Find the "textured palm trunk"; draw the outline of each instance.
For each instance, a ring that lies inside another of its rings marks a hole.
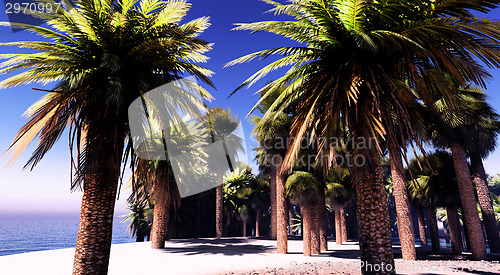
[[[428,217],[429,229],[431,237],[432,251],[435,252],[439,252],[440,250],[439,234],[437,222],[437,219],[434,207],[428,207],[427,210]]]
[[[270,235],[271,239],[276,240],[277,238],[277,208],[276,197],[277,199],[276,190],[276,180],[277,170],[275,166],[271,164],[270,173],[270,192],[271,214],[271,226]]]
[[[314,255],[319,255],[320,253],[320,237],[319,220],[318,209],[317,204],[312,207],[311,220],[311,254]]]
[[[217,238],[221,238],[223,234],[223,172],[218,170],[217,175],[217,184],[218,184],[216,188],[216,236]]]
[[[302,232],[303,242],[303,255],[306,256],[311,256],[311,233],[312,219],[311,221],[312,210],[310,206],[303,206],[301,207],[302,217],[302,224],[303,228]]]
[[[328,251],[327,238],[327,226],[326,213],[325,198],[325,194],[321,192],[319,202],[317,206],[317,210],[319,222],[319,228],[320,246],[320,250],[323,251]]]
[[[483,221],[487,237],[489,246],[491,252],[496,253],[500,253],[500,238],[494,211],[492,205],[491,199],[487,184],[487,180],[486,175],[481,157],[476,154],[470,155],[472,175],[476,188],[479,204],[480,204]]]
[[[257,210],[256,212],[256,216],[255,231],[255,235],[256,237],[260,237],[260,225],[261,217],[262,213],[261,210]]]
[[[345,207],[344,207],[340,209],[340,220],[342,236],[342,242],[347,242],[347,225],[345,211]]]
[[[276,214],[277,248],[277,252],[282,254],[286,254],[288,250],[288,239],[287,224],[288,226],[287,217],[287,203],[286,198],[284,176],[280,172],[281,167],[278,165],[276,176]]]
[[[88,170],[84,177],[82,202],[73,269],[73,275],[80,275],[85,274],[98,275],[107,274],[110,254],[112,234],[113,218],[118,183],[119,179],[121,158],[123,149],[123,138],[120,134],[120,129],[116,126],[109,136],[104,136],[105,133],[110,133],[109,128],[104,131],[89,126],[87,137],[88,147],[91,151],[88,156],[89,164]]]
[[[382,178],[383,173],[378,156],[373,156],[371,151],[364,150],[364,155],[365,165],[353,169],[357,196],[358,207],[357,208],[359,241],[360,249],[360,258],[363,263],[362,270],[362,274],[373,274],[373,267],[385,267],[379,274],[395,274],[395,268],[392,248],[390,226],[386,192],[384,186]]]
[[[487,256],[485,242],[483,235],[482,227],[476,204],[476,200],[470,174],[469,168],[465,151],[461,145],[457,144],[453,144],[451,147],[453,163],[456,173],[463,213],[464,221],[467,225],[466,228],[469,237],[472,254],[474,259],[479,260],[485,260]]]
[[[403,260],[416,260],[416,255],[415,244],[412,220],[411,219],[410,206],[407,191],[406,182],[403,175],[403,164],[401,154],[398,148],[391,144],[390,149],[390,160],[391,172],[397,217],[397,223]]]
[[[167,235],[168,226],[170,210],[170,206],[168,185],[168,180],[170,180],[170,171],[162,171],[163,169],[157,170],[158,174],[156,177],[156,181],[154,191],[155,204],[154,209],[154,215],[152,228],[151,235],[151,247],[154,249],[160,249],[165,247],[165,242]]]
[[[455,206],[448,206],[446,207],[448,222],[448,226],[451,245],[453,254],[461,254],[463,247],[462,239],[459,220],[457,207]]]
[[[341,211],[342,210],[339,209],[335,210],[335,231],[336,237],[335,235],[337,245],[342,245],[343,239],[343,234],[341,222]]]
[[[242,222],[243,224],[242,233],[243,237],[247,237],[247,221],[243,220]]]
[[[427,240],[425,226],[424,211],[423,207],[419,206],[417,208],[417,217],[418,223],[419,235],[420,241],[423,246],[427,246]]]

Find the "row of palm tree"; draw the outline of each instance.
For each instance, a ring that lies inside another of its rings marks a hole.
[[[487,12],[498,4],[492,1],[469,2],[463,1],[327,1],[320,0],[294,1],[284,4],[268,0],[276,14],[284,14],[294,18],[286,21],[273,21],[239,24],[236,30],[264,31],[284,36],[298,42],[300,46],[284,47],[264,50],[244,56],[229,63],[233,65],[259,58],[264,59],[272,55],[283,56],[253,75],[238,88],[253,84],[270,72],[285,66],[291,67],[283,76],[265,85],[261,92],[262,96],[255,108],[269,96],[280,93],[262,119],[270,122],[289,106],[294,106],[294,117],[290,133],[295,138],[288,149],[280,173],[285,175],[293,168],[305,136],[311,134],[327,141],[332,137],[345,138],[347,132],[356,142],[350,152],[364,157],[366,165],[352,169],[357,195],[359,241],[362,261],[373,264],[394,266],[387,208],[380,161],[384,146],[389,147],[395,191],[404,258],[415,258],[412,231],[403,229],[410,224],[402,165],[401,155],[405,155],[407,144],[415,144],[423,150],[425,120],[414,111],[421,105],[427,106],[435,119],[438,115],[436,100],[441,100],[453,108],[458,87],[473,84],[483,86],[489,75],[478,60],[498,68],[500,57],[497,46],[500,32],[499,21],[476,17],[470,11]],[[486,254],[472,184],[470,180],[465,150],[460,143],[448,139],[457,173],[458,185],[469,236],[474,241],[471,245],[474,259],[486,259]],[[360,144],[367,140],[375,140],[374,144],[368,148]],[[328,150],[331,144],[323,142],[318,151]],[[458,85],[451,88],[449,78]],[[279,214],[282,205],[277,201]]]
[[[424,106],[440,129],[440,106],[445,106],[454,112],[467,112],[456,104],[459,88],[472,84],[484,87],[489,75],[483,66],[500,67],[500,21],[476,17],[473,12],[487,12],[499,5],[497,0],[469,1],[432,0],[378,1],[346,0],[294,0],[286,4],[264,0],[273,6],[273,13],[291,16],[290,20],[239,24],[237,30],[265,31],[289,38],[300,45],[264,50],[250,54],[228,63],[232,65],[275,55],[283,56],[252,76],[240,86],[251,85],[273,70],[290,66],[283,76],[267,84],[260,91],[261,97],[254,109],[265,106],[263,116],[255,127],[260,144],[270,142],[261,152],[262,163],[270,163],[272,219],[279,253],[287,253],[286,177],[293,172],[306,135],[319,138],[315,154],[333,157],[337,150],[331,138],[353,140],[347,153],[364,158],[364,165],[349,168],[357,194],[358,225],[361,262],[394,267],[388,211],[380,161],[385,148],[389,147],[399,227],[411,225],[401,174],[408,143],[422,149],[422,142],[427,138],[424,115],[416,112]],[[191,5],[182,0],[171,1],[149,0],[79,0],[74,7],[67,1],[55,12],[40,15],[48,27],[14,23],[1,24],[29,31],[51,40],[3,43],[2,45],[33,49],[38,53],[4,54],[1,73],[21,71],[0,82],[0,87],[6,88],[38,82],[57,82],[56,86],[27,111],[29,121],[20,131],[9,148],[15,159],[35,137],[40,142],[26,165],[33,169],[68,127],[74,172],[73,189],[83,188],[82,207],[73,274],[106,274],[108,268],[114,205],[123,163],[132,154],[132,146],[125,146],[130,131],[127,117],[129,105],[152,89],[190,74],[212,87],[211,71],[195,63],[206,62],[205,52],[211,49],[211,44],[197,37],[210,25],[206,17],[180,24]],[[487,146],[471,150],[453,136],[439,130],[439,145],[451,149],[466,228],[474,259],[485,259],[486,251],[467,161],[467,153],[471,156],[480,203],[486,216],[492,216],[479,159],[487,153]],[[153,169],[148,160],[144,170],[157,172],[152,191],[155,209],[152,240],[161,247],[165,216],[175,194],[174,182],[168,162],[162,163],[163,169]],[[400,228],[404,258],[414,258],[411,230]],[[314,172],[321,176],[334,169],[335,163],[316,161]],[[306,212],[310,205],[301,200],[304,210],[304,227],[316,225],[314,214]],[[276,148],[275,140],[289,136],[295,138],[284,148]],[[322,238],[316,230],[305,230],[319,244]],[[202,98],[211,99],[210,94],[201,87],[196,87]],[[179,108],[192,108],[191,102],[180,101]],[[218,212],[217,230],[219,236],[222,211]],[[497,241],[489,232],[490,247]],[[480,124],[474,116],[468,126]],[[218,170],[217,179],[222,184],[222,173]],[[209,127],[212,140],[218,135]],[[39,0],[44,3],[55,4],[53,0]],[[222,191],[216,195],[220,202]]]

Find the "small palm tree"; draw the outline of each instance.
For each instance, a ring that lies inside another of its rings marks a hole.
[[[251,207],[255,212],[255,236],[259,238],[261,234],[260,232],[261,222],[262,216],[264,211],[269,208],[270,200],[270,195],[269,191],[270,191],[269,181],[263,178],[263,174],[262,173],[257,176],[253,182],[252,188],[252,192],[250,198]]]
[[[301,207],[303,230],[303,252],[304,256],[309,256],[312,254],[319,254],[320,249],[319,244],[320,243],[319,234],[314,234],[319,238],[315,241],[312,240],[312,231],[317,231],[318,221],[316,207],[320,199],[319,195],[324,189],[324,184],[314,177],[311,173],[303,171],[294,171],[287,179],[285,187],[287,196],[289,197],[292,202],[297,204]],[[317,243],[318,247],[312,247],[312,243]]]
[[[336,244],[341,245],[343,241],[347,241],[345,216],[344,211],[345,206],[355,199],[355,193],[352,187],[352,181],[348,169],[339,167],[330,170],[327,175],[326,180],[326,202],[329,207],[335,211]]]
[[[141,203],[136,204],[134,203],[129,203],[127,209],[131,211],[130,213],[122,216],[124,218],[122,222],[130,221],[127,230],[131,235],[131,237],[136,236],[136,242],[144,242],[145,236],[149,241],[150,237],[150,233],[152,225],[153,217],[152,213],[154,208],[150,206],[148,201],[146,200]]]
[[[241,168],[237,167],[233,172],[224,175],[223,195],[224,201],[224,206],[226,210],[226,213],[234,215],[241,221],[243,226],[242,231],[244,237],[246,237],[247,231],[247,226],[250,215],[250,200],[252,193],[252,187],[254,184],[255,176],[251,174],[251,169],[247,167],[245,168]],[[228,215],[227,219],[232,218]]]

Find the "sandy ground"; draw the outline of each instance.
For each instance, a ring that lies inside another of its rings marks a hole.
[[[289,254],[284,255],[275,253],[275,241],[251,238],[224,238],[218,240],[212,239],[178,240],[168,241],[164,250],[151,250],[149,242],[112,245],[109,269],[109,274],[121,275],[126,274],[182,274],[205,274],[209,275],[214,274],[359,274],[359,248],[357,243],[349,242],[339,246],[333,242],[329,243],[329,251],[317,256],[303,257],[301,253],[302,245],[301,240],[289,240]],[[74,248],[34,252],[0,257],[0,274],[71,274],[74,252]],[[461,261],[404,261],[396,259],[397,274],[500,274],[500,265],[489,262]]]

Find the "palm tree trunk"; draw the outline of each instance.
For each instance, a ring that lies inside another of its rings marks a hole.
[[[439,233],[438,229],[436,213],[435,212],[435,208],[431,206],[430,205],[427,209],[429,228],[431,237],[432,251],[435,252],[439,252],[440,250]]]
[[[416,260],[416,255],[414,235],[409,202],[407,192],[406,182],[403,175],[403,164],[400,150],[391,142],[390,149],[390,160],[391,172],[397,216],[397,223],[403,260]]]
[[[102,131],[89,127],[87,137],[88,147],[91,151],[87,157],[93,162],[88,169],[84,179],[83,193],[78,233],[77,237],[73,270],[73,275],[92,274],[107,274],[110,254],[112,234],[113,218],[118,183],[120,171],[120,166],[123,147],[123,138],[118,133],[122,132],[115,125],[115,131],[112,132],[112,136],[103,136],[103,133],[109,133],[109,129]]]
[[[217,184],[218,184],[216,188],[216,236],[217,238],[221,238],[223,234],[223,172],[218,170],[217,175]]]
[[[165,242],[167,235],[168,223],[170,211],[170,207],[168,184],[168,180],[170,179],[170,175],[171,171],[167,168],[165,172],[163,168],[158,168],[157,173],[154,194],[155,202],[153,223],[152,227],[151,246],[154,249],[160,249],[165,247]]]
[[[471,164],[472,176],[475,184],[479,203],[480,204],[483,221],[485,229],[487,236],[489,247],[491,252],[496,253],[500,253],[500,238],[497,223],[492,205],[490,194],[487,185],[487,181],[483,163],[481,157],[477,154],[473,154],[470,156]]]
[[[325,194],[321,192],[319,202],[317,206],[317,211],[318,215],[320,244],[320,250],[323,251],[328,251],[327,238],[327,228],[326,213],[325,198]]]
[[[255,235],[256,237],[260,237],[260,222],[262,213],[260,209],[256,211],[256,218],[255,231]]]
[[[276,181],[276,215],[277,247],[277,252],[282,254],[286,254],[288,249],[288,239],[287,224],[288,226],[287,217],[287,204],[285,190],[285,186],[284,177],[281,173],[281,166],[277,166]]]
[[[342,207],[340,210],[340,217],[342,237],[342,242],[347,242],[347,229],[346,222],[345,207]]]
[[[337,210],[335,210],[335,228],[336,234],[335,232],[336,244],[338,245],[342,245],[343,239],[343,232],[341,226],[341,210],[339,209]]]
[[[367,150],[363,150],[364,155],[365,165],[358,167],[354,170],[354,177],[357,196],[358,228],[360,251],[360,260],[366,264],[362,268],[362,274],[370,274],[369,266],[384,266],[385,271],[380,274],[394,274],[395,270],[394,259],[392,249],[390,226],[386,192],[384,186],[382,179],[383,172],[378,155],[374,157],[373,152]]]
[[[311,254],[314,255],[319,255],[320,253],[320,234],[319,221],[318,208],[317,204],[312,207],[311,220]]]
[[[458,215],[458,211],[456,206],[447,206],[446,209],[447,213],[449,233],[452,250],[453,254],[461,254],[463,247],[462,239]]]
[[[486,248],[482,230],[481,222],[479,218],[479,215],[476,204],[476,200],[471,180],[469,168],[465,151],[461,145],[457,144],[453,144],[451,147],[453,161],[456,173],[463,213],[464,221],[467,224],[466,229],[468,231],[468,235],[471,242],[470,244],[473,258],[477,260],[486,260]]]
[[[277,238],[277,219],[276,221],[277,213],[277,205],[276,200],[277,196],[276,191],[276,180],[277,170],[275,166],[271,164],[270,171],[270,192],[271,214],[271,228],[270,235],[271,239],[276,240]]]
[[[311,230],[312,222],[311,220],[312,210],[310,206],[303,206],[301,207],[302,217],[302,224],[303,228],[302,232],[303,240],[303,255],[306,256],[311,256]]]
[[[247,237],[247,222],[246,220],[242,220],[243,226],[243,230],[242,228],[243,234],[242,233],[243,237]]]
[[[427,246],[427,240],[425,227],[424,210],[422,206],[418,206],[417,209],[417,216],[419,232],[419,236],[421,244],[421,245],[426,246]]]

